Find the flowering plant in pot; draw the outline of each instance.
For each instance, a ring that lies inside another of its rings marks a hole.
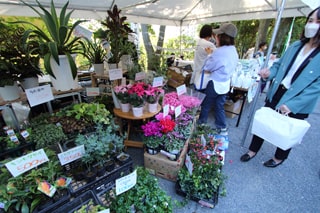
[[[162,88],[154,87],[153,86],[149,84],[146,90],[145,89],[145,94],[146,102],[152,104],[154,104],[158,102],[160,95],[165,91]]]
[[[116,86],[114,87],[114,91],[116,96],[120,101],[123,104],[129,103],[130,99],[130,97],[129,92],[128,92],[132,85],[128,84],[129,85],[122,85]]]
[[[148,87],[148,85],[143,82],[138,82],[134,84],[128,89],[128,91],[130,103],[133,107],[141,107],[144,105],[145,99],[145,92]]]
[[[177,92],[169,92],[171,93],[166,93],[164,96],[163,104],[166,105],[172,106],[169,111],[169,114],[174,114],[174,108],[180,106],[181,104],[181,112],[183,113],[187,111],[193,111],[193,109],[198,107],[201,105],[201,101],[199,98],[188,95],[182,95],[178,96]]]

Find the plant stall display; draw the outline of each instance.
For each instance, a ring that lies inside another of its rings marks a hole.
[[[25,173],[15,177],[12,177],[8,170],[3,165],[13,159],[8,159],[1,162],[0,185],[0,202],[4,204],[4,210],[7,212],[19,212],[23,213],[36,212],[50,212],[57,203],[67,202],[70,196],[66,189],[68,182],[62,173],[62,169],[58,160],[54,152],[47,150],[45,152],[50,160],[35,168]]]
[[[219,141],[214,139],[213,132],[203,131],[206,128],[200,127],[204,129],[196,130],[189,143],[189,150],[188,154],[190,157],[190,162],[186,162],[185,166],[178,172],[178,180],[176,186],[177,193],[186,196],[187,199],[192,199],[205,206],[213,208],[216,205],[219,194],[225,195],[224,181],[226,177],[221,171],[223,163],[223,156],[219,149],[218,150]]]
[[[24,35],[26,39],[25,43],[38,43],[37,48],[30,49],[30,55],[35,52],[40,52],[40,56],[44,59],[44,65],[47,73],[52,77],[51,80],[55,89],[65,91],[79,87],[76,80],[77,74],[77,67],[74,58],[76,54],[80,53],[80,46],[81,38],[72,35],[76,27],[81,23],[87,20],[78,20],[72,24],[70,24],[70,18],[73,11],[67,12],[69,2],[66,2],[61,9],[60,14],[58,14],[53,0],[51,2],[49,11],[37,0],[36,4],[40,9],[36,8],[30,4],[22,1],[25,5],[32,9],[38,15],[45,25],[45,29],[41,29],[32,22],[24,21],[18,21],[14,23],[26,24],[30,25],[32,28],[26,31]],[[66,84],[61,83],[61,80],[66,81]],[[59,70],[63,68],[63,71]]]
[[[127,191],[119,195],[115,196],[115,189],[113,189],[108,193],[106,195],[106,199],[111,203],[110,208],[110,212],[159,212],[163,213],[172,212],[172,204],[171,197],[166,194],[160,187],[157,179],[152,176],[145,168],[141,167],[137,167],[137,182],[135,186]]]

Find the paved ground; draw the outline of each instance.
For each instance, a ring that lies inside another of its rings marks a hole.
[[[261,164],[273,156],[276,147],[266,142],[256,157],[249,162],[245,163],[240,162],[239,157],[246,152],[251,140],[251,134],[249,133],[242,147],[242,141],[246,127],[250,123],[248,115],[251,111],[253,104],[251,103],[246,105],[239,127],[235,127],[237,117],[228,120],[230,144],[226,156],[223,172],[228,178],[226,182],[227,195],[224,197],[219,197],[218,203],[214,209],[203,207],[195,202],[191,201],[184,207],[174,209],[174,213],[204,213],[209,212],[242,213],[267,213],[271,212],[276,213],[312,213],[320,212],[320,179],[319,175],[320,169],[320,154],[319,141],[320,133],[318,125],[320,124],[320,102],[315,112],[308,119],[311,126],[301,145],[295,147],[291,152],[288,159],[281,165],[276,168],[266,168]],[[174,188],[174,182],[159,178],[160,186],[171,196],[173,200],[182,200],[182,197],[176,194]],[[141,149],[129,148],[129,153],[134,153],[134,161],[135,165],[143,165],[143,153]],[[263,106],[264,93],[259,97],[256,108]],[[213,122],[212,118],[209,122]]]

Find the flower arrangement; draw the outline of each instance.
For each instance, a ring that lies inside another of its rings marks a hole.
[[[164,92],[164,90],[162,88],[154,87],[153,86],[149,84],[147,90],[146,89],[145,94],[146,102],[152,104],[157,103],[159,99],[160,94]]]
[[[116,96],[120,101],[123,104],[129,103],[130,100],[129,89],[133,86],[130,84],[126,85],[121,85],[114,87],[114,91]]]
[[[129,103],[134,107],[139,107],[143,106],[145,99],[145,91],[147,90],[148,86],[148,85],[143,82],[138,82],[134,84],[128,89],[129,99]]]

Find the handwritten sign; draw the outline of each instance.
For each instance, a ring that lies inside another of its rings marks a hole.
[[[153,86],[154,87],[158,87],[163,85],[163,77],[161,76],[162,77],[157,77],[153,79],[152,87]]]
[[[177,118],[181,113],[181,105],[180,105],[176,107],[175,110],[175,118]]]
[[[163,115],[164,117],[168,115],[169,113],[169,105],[168,104],[164,106],[163,109]]]
[[[85,153],[84,145],[81,145],[68,150],[65,152],[59,153],[58,156],[61,165],[64,165],[71,162],[76,160],[82,157]]]
[[[45,86],[41,86],[28,89],[25,90],[26,95],[28,100],[31,107],[44,103],[48,102],[54,99],[50,85],[43,85]]]
[[[98,87],[93,87],[89,88],[86,88],[86,92],[87,96],[99,96],[100,95],[100,91]]]
[[[135,76],[135,81],[137,81],[145,79],[146,73],[144,72],[138,72],[140,73],[136,73]]]
[[[109,79],[112,80],[122,79],[123,78],[122,71],[121,69],[110,69],[109,72]]]
[[[41,150],[38,150],[23,156],[7,163],[5,165],[10,172],[13,176],[13,177],[17,177],[17,176],[26,172],[44,163],[45,162],[49,161],[49,160],[46,154],[43,149],[39,149]]]
[[[131,173],[130,174],[118,179],[116,179],[116,195],[118,195],[124,192],[125,192],[135,186],[137,181],[137,172],[136,170]]]
[[[186,88],[185,84],[182,85],[176,88],[177,94],[179,96],[185,93],[186,93]]]

